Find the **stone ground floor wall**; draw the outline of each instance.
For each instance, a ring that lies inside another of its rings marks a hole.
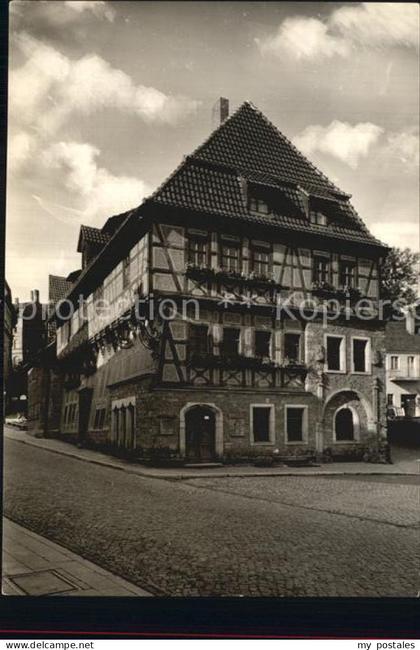
[[[90,430],[87,437],[93,444],[108,445],[116,441],[112,429],[112,406],[128,400],[135,405],[135,452],[140,455],[161,450],[183,457],[186,453],[186,420],[188,411],[198,405],[209,408],[215,413],[215,443],[216,457],[226,460],[244,457],[266,456],[275,453],[282,455],[298,455],[308,452],[321,452],[326,449],[334,456],[346,456],[377,434],[372,418],[373,406],[367,397],[352,390],[343,390],[329,396],[324,402],[311,393],[300,391],[286,392],[192,389],[174,389],[152,388],[149,380],[133,381],[109,388],[106,417],[102,431]],[[269,406],[272,410],[272,435],[270,442],[258,443],[252,439],[251,405],[258,406]],[[298,406],[305,408],[304,441],[295,443],[286,441],[286,408]],[[354,414],[355,430],[355,441],[340,442],[335,439],[334,418],[337,410],[344,407],[350,408]]]

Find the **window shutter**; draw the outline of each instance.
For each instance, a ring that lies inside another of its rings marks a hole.
[[[218,356],[220,353],[220,345],[222,337],[222,326],[218,324],[213,324],[212,327],[213,350],[213,354]]]
[[[240,345],[240,353],[245,355],[247,357],[253,357],[253,346],[252,327],[247,327],[242,330],[241,335],[242,333],[241,339],[242,345]]]

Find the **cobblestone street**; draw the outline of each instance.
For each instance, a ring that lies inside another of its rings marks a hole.
[[[11,440],[5,440],[5,514],[14,521],[52,540],[157,595],[184,596],[416,596],[419,590],[419,485],[399,483],[396,476],[391,482],[366,480],[360,477],[342,479],[333,477],[264,477],[201,479],[173,481],[142,477],[63,456]]]

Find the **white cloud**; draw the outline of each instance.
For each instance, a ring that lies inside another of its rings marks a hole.
[[[337,54],[344,56],[348,54],[350,46],[346,41],[329,34],[327,25],[317,19],[301,17],[292,17],[284,20],[280,25],[278,31],[274,36],[270,36],[263,40],[255,39],[262,53],[270,53],[281,57],[285,54],[298,60],[305,59],[311,59],[316,56],[329,58]]]
[[[78,13],[81,13],[85,11],[89,11],[99,18],[105,17],[108,21],[113,22],[115,17],[115,9],[106,2],[102,0],[65,0],[64,5],[69,8]]]
[[[409,167],[419,165],[419,137],[418,133],[404,132],[398,133],[390,133],[387,139],[388,146],[387,147],[387,154],[392,157],[396,158],[405,165]]]
[[[77,60],[71,60],[52,47],[45,44],[25,33],[21,33],[16,38],[17,44],[28,60],[19,68],[10,72],[10,105],[11,115],[24,124],[29,124],[40,132],[46,134],[54,134],[70,116],[77,113],[92,114],[101,109],[111,108],[137,115],[145,121],[157,121],[169,123],[176,123],[197,109],[198,102],[185,97],[172,97],[154,88],[135,84],[131,77],[121,70],[114,68],[100,56],[89,54]]]
[[[286,56],[298,60],[307,60],[331,58],[336,55],[345,57],[350,55],[355,46],[369,48],[378,48],[398,46],[419,48],[419,9],[416,3],[368,3],[345,6],[334,10],[326,20],[309,17],[295,16],[286,18],[278,27],[277,33],[256,41],[262,53],[270,53],[280,57]]]
[[[409,221],[398,221],[398,224],[390,222],[376,222],[370,225],[371,232],[382,241],[388,245],[403,248],[407,247],[413,250],[419,250],[419,236],[420,224]]]
[[[371,147],[376,143],[379,137],[383,132],[383,128],[371,123],[360,123],[353,126],[346,122],[335,120],[325,127],[318,125],[310,125],[293,139],[295,145],[302,151],[309,156],[314,153],[319,152],[333,156],[350,166],[352,169],[356,169],[360,159],[367,156]]]
[[[79,208],[65,206],[67,216],[66,221],[71,220],[74,212],[87,221],[91,221],[97,218],[102,222],[104,218],[112,214],[119,213],[139,205],[150,190],[146,184],[138,178],[126,176],[115,176],[108,170],[98,166],[97,159],[100,154],[100,150],[88,143],[70,142],[59,142],[50,146],[43,154],[40,160],[48,174],[56,174],[57,187],[61,185],[77,200]],[[55,206],[43,197],[35,196],[36,201],[52,215],[55,211]]]
[[[380,3],[366,2],[359,5],[344,6],[332,12],[329,21],[330,28],[336,28],[343,36],[364,45],[376,46],[380,47],[398,45],[409,47],[419,47],[419,8],[417,3]]]
[[[13,172],[19,170],[28,160],[35,147],[35,138],[23,130],[18,133],[11,135],[8,144],[8,169]]]

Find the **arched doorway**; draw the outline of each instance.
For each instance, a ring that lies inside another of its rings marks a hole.
[[[194,462],[209,462],[215,459],[215,413],[211,408],[204,406],[196,406],[188,410],[185,416],[185,453],[187,460]]]
[[[336,441],[351,441],[355,439],[355,430],[353,412],[349,407],[343,407],[336,412],[335,419],[335,437]]]

